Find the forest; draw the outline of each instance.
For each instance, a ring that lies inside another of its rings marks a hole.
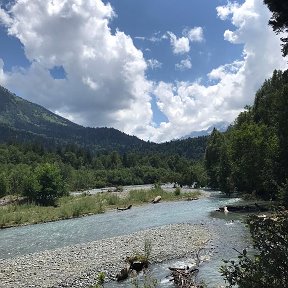
[[[241,113],[230,127],[227,132],[222,134],[215,130],[212,133],[207,145],[205,157],[205,165],[209,179],[209,187],[218,188],[228,194],[235,192],[244,192],[268,200],[285,199],[287,205],[287,168],[288,152],[287,148],[288,140],[288,101],[287,97],[288,87],[288,71],[274,71],[273,75],[270,79],[266,80],[256,94],[254,104],[246,107],[245,111]]]
[[[138,152],[129,152],[121,154],[117,151],[98,153],[93,153],[80,147],[73,145],[68,145],[65,147],[59,147],[54,150],[48,149],[39,144],[2,144],[0,147],[0,195],[3,196],[11,194],[15,194],[21,196],[32,196],[31,200],[37,200],[37,193],[33,192],[33,188],[39,183],[40,175],[37,180],[37,175],[44,174],[56,179],[61,179],[62,186],[59,190],[59,196],[68,191],[77,191],[86,189],[99,188],[110,186],[116,186],[172,182],[176,182],[181,185],[191,185],[196,181],[198,186],[202,186],[207,183],[206,174],[204,167],[203,161],[195,161],[175,154],[169,155],[162,153],[151,152],[150,154]]]

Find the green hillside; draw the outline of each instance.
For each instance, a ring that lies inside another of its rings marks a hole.
[[[115,150],[121,153],[129,151],[134,151],[142,153],[149,153],[176,154],[193,160],[202,159],[204,154],[207,141],[207,137],[190,138],[183,140],[179,140],[158,144],[141,140],[135,136],[131,136],[113,128],[87,128],[76,124],[66,119],[55,114],[41,106],[25,100],[12,93],[0,85],[0,143],[23,142],[35,142],[44,144],[44,146],[55,146],[71,144],[86,148],[92,151],[108,151]]]
[[[49,145],[56,144],[74,144],[97,150],[107,149],[108,150],[115,149],[120,151],[137,146],[141,146],[146,143],[134,136],[130,136],[115,129],[111,128],[85,128],[55,114],[41,106],[22,99],[0,85],[0,122],[1,142],[14,141],[16,140],[20,142],[25,141],[39,141]]]

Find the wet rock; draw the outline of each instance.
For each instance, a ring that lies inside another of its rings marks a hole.
[[[122,281],[128,278],[129,274],[129,270],[127,268],[123,268],[116,276],[116,280],[119,282],[120,281]]]

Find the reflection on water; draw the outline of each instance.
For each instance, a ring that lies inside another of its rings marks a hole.
[[[218,212],[213,212],[220,206],[224,206],[239,200],[239,199],[230,199],[219,197],[219,193],[215,192],[211,192],[211,197],[194,201],[187,201],[160,203],[156,205],[149,204],[141,207],[134,207],[130,210],[123,212],[117,212],[113,211],[103,214],[74,219],[7,229],[0,231],[0,258],[9,258],[25,254],[81,243],[85,243],[96,240],[130,233],[145,229],[169,224],[184,223],[201,224],[208,228],[214,235],[210,242],[207,246],[204,255],[210,255],[211,260],[205,262],[201,266],[199,278],[204,280],[211,287],[220,281],[221,277],[218,271],[222,259],[228,259],[237,255],[233,248],[241,250],[250,244],[249,239],[249,234],[245,226],[241,221],[241,216],[229,212],[228,215]],[[186,265],[194,259],[178,259],[179,263],[171,261],[153,266],[152,272],[160,279],[159,281],[163,287],[171,285],[171,282],[167,281],[168,266],[176,266],[182,263]],[[123,282],[120,286],[130,286],[130,283]],[[120,284],[110,284],[109,286],[117,285],[118,288]]]

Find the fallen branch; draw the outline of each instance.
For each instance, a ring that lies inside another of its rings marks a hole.
[[[196,283],[196,278],[199,271],[200,260],[200,256],[199,256],[201,249],[196,253],[196,264],[192,267],[191,268],[188,266],[184,268],[182,268],[168,267],[171,272],[172,279],[169,281],[174,281],[174,283],[176,287],[183,288],[200,288],[203,286]]]
[[[127,206],[129,207],[119,208],[117,207],[118,212],[119,211],[123,211],[131,209],[132,205]]]

